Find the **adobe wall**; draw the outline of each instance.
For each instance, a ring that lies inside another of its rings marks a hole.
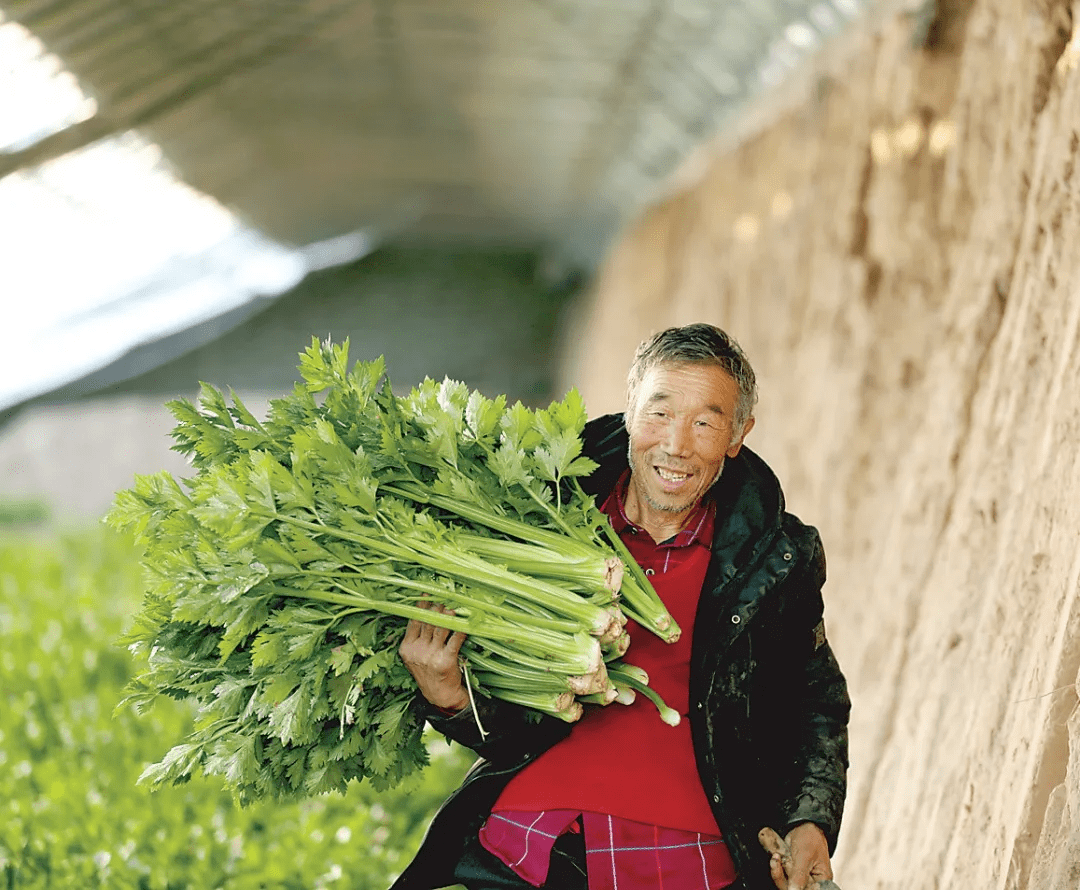
[[[750,444],[771,462],[786,485],[790,509],[822,530],[830,565],[826,622],[853,691],[851,796],[835,864],[844,888],[1026,888],[1074,890],[1080,885],[1080,459],[1080,91],[1080,4],[1060,0],[938,0],[936,18],[900,15],[834,51],[799,101],[737,147],[717,148],[696,183],[646,212],[613,251],[568,357],[566,377],[580,385],[592,413],[621,408],[623,373],[636,342],[660,327],[703,318],[737,335],[760,373],[762,396]]]

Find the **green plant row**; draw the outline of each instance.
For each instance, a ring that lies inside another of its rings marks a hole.
[[[50,539],[7,534],[0,539],[0,888],[144,888],[156,890],[385,888],[415,849],[431,812],[459,781],[468,757],[432,741],[433,764],[397,788],[377,794],[371,786],[353,784],[348,791],[298,803],[257,803],[241,809],[218,781],[198,777],[184,785],[152,791],[135,783],[141,772],[160,755],[162,740],[184,737],[192,728],[192,709],[183,703],[164,701],[144,716],[113,710],[136,671],[131,654],[116,642],[140,602],[143,585],[131,540],[97,529]]]

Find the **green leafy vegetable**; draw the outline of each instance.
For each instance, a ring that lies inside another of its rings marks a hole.
[[[189,457],[196,474],[180,482],[167,473],[137,477],[133,488],[119,493],[107,522],[137,535],[149,586],[127,641],[147,666],[131,685],[127,702],[142,710],[160,696],[193,700],[199,710],[193,734],[143,773],[150,784],[181,783],[197,771],[222,776],[243,802],[343,790],[351,779],[368,778],[377,789],[390,787],[427,762],[414,681],[396,654],[406,622],[413,617],[469,634],[461,655],[470,689],[572,721],[580,716],[584,700],[606,702],[629,638],[624,630],[627,615],[671,642],[680,631],[601,513],[576,480],[596,468],[580,451],[586,410],[576,391],[542,411],[487,398],[458,382],[426,380],[403,398],[393,395],[382,360],[348,364],[348,344],[313,343],[300,357],[301,382],[290,395],[270,402],[266,419],[258,421],[238,399],[205,385],[197,403],[173,401],[175,448]],[[431,602],[449,607],[449,614],[426,609]]]

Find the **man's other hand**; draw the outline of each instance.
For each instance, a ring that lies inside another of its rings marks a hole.
[[[770,863],[771,876],[778,890],[814,890],[817,881],[833,878],[827,842],[822,830],[815,823],[806,822],[796,825],[784,838],[790,851],[790,860],[785,862],[779,854],[773,854]]]
[[[458,661],[460,649],[466,637],[465,633],[452,631],[413,618],[408,623],[405,634],[399,647],[399,655],[407,668],[417,682],[420,692],[428,702],[437,707],[448,710],[461,710],[469,705],[468,693],[463,684]],[[443,614],[453,614],[449,610],[439,604],[424,607]]]

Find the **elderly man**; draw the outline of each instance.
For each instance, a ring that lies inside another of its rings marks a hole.
[[[651,685],[686,718],[675,728],[663,724],[654,708],[641,700],[627,707],[592,708],[572,726],[492,698],[475,702],[486,734],[481,737],[457,663],[463,636],[420,622],[410,623],[400,648],[401,657],[417,681],[432,727],[478,753],[481,759],[435,817],[418,855],[394,885],[395,890],[463,884],[471,890],[511,888],[711,890],[721,888],[801,890],[832,876],[830,858],[839,828],[846,790],[848,693],[822,623],[825,561],[817,531],[786,512],[781,487],[765,463],[742,444],[754,425],[755,375],[735,340],[711,325],[695,324],[663,331],[640,345],[630,371],[626,413],[595,419],[585,428],[586,451],[600,466],[589,478],[590,490],[684,632],[672,646],[630,624],[631,645],[625,659],[648,670]],[[767,825],[785,835],[793,857],[787,864],[761,850],[756,833]]]

